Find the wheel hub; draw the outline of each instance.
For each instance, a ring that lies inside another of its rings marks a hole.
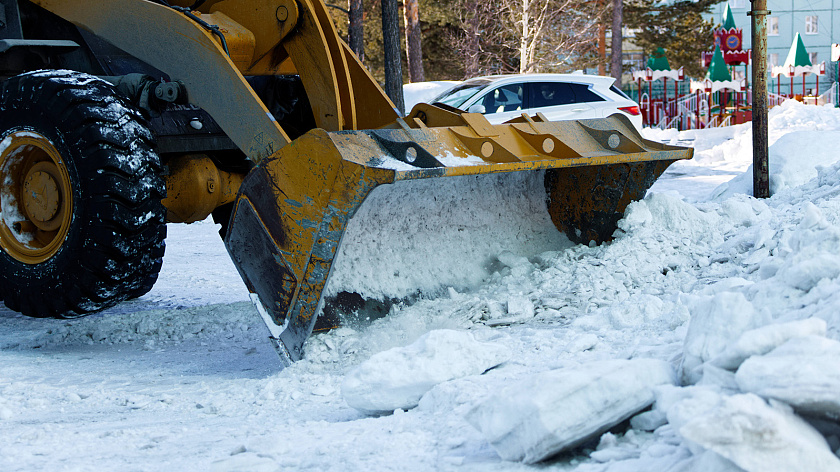
[[[4,138],[3,143],[7,145],[0,154],[0,238],[0,247],[13,258],[27,264],[36,264],[46,261],[58,252],[68,233],[72,216],[72,187],[68,171],[58,151],[49,139],[38,133],[30,131],[15,131]]]
[[[34,225],[45,231],[53,231],[60,226],[61,220],[54,218],[59,212],[61,201],[61,195],[58,182],[55,176],[59,171],[53,162],[38,162],[29,172],[25,179],[22,194],[23,204],[26,214]]]

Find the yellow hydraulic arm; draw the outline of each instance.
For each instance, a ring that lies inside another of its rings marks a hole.
[[[38,5],[103,38],[185,84],[190,102],[207,111],[241,150],[256,164],[241,186],[225,240],[226,247],[267,320],[282,356],[289,362],[300,358],[320,307],[323,291],[348,220],[375,186],[413,179],[545,169],[552,218],[559,229],[584,240],[607,240],[628,202],[639,198],[673,160],[691,158],[691,150],[645,141],[627,119],[617,114],[609,119],[551,122],[540,116],[524,116],[503,125],[491,125],[483,116],[422,104],[402,119],[378,85],[338,36],[322,0],[209,0],[190,10],[194,0],[31,0]],[[299,74],[312,108],[317,127],[292,142],[245,80],[246,75]]]

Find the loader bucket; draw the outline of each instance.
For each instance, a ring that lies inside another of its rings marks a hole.
[[[693,150],[646,141],[622,114],[605,119],[551,122],[541,116],[520,118],[501,125],[491,125],[482,115],[458,113],[429,105],[418,105],[408,117],[385,129],[329,132],[315,128],[264,160],[246,176],[237,198],[225,238],[226,247],[268,324],[278,351],[288,364],[303,357],[303,345],[311,333],[323,303],[322,295],[347,224],[374,188],[383,184],[400,185],[400,181],[469,175],[544,170],[549,213],[554,224],[574,241],[608,241],[629,202],[643,197],[650,186],[673,161],[691,158]]]

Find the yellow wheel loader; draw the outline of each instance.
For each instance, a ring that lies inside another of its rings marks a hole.
[[[441,105],[420,104],[403,117],[339,36],[322,0],[0,0],[0,275],[0,296],[9,309],[37,317],[73,317],[97,311],[149,292],[161,266],[167,222],[195,223],[211,215],[221,224],[223,241],[271,332],[276,347],[286,363],[300,359],[322,307],[324,290],[348,224],[376,187],[412,191],[411,181],[429,179],[429,183],[529,173],[545,180],[526,191],[540,195],[556,228],[577,242],[609,240],[629,201],[640,198],[672,161],[691,158],[691,150],[645,141],[625,117],[551,122],[541,115],[522,117],[493,126],[484,117]],[[373,202],[399,207],[410,195]]]

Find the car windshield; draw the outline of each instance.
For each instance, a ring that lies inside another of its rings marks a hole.
[[[458,108],[491,82],[488,80],[471,80],[458,85],[435,98],[431,103],[442,103],[453,107]]]

